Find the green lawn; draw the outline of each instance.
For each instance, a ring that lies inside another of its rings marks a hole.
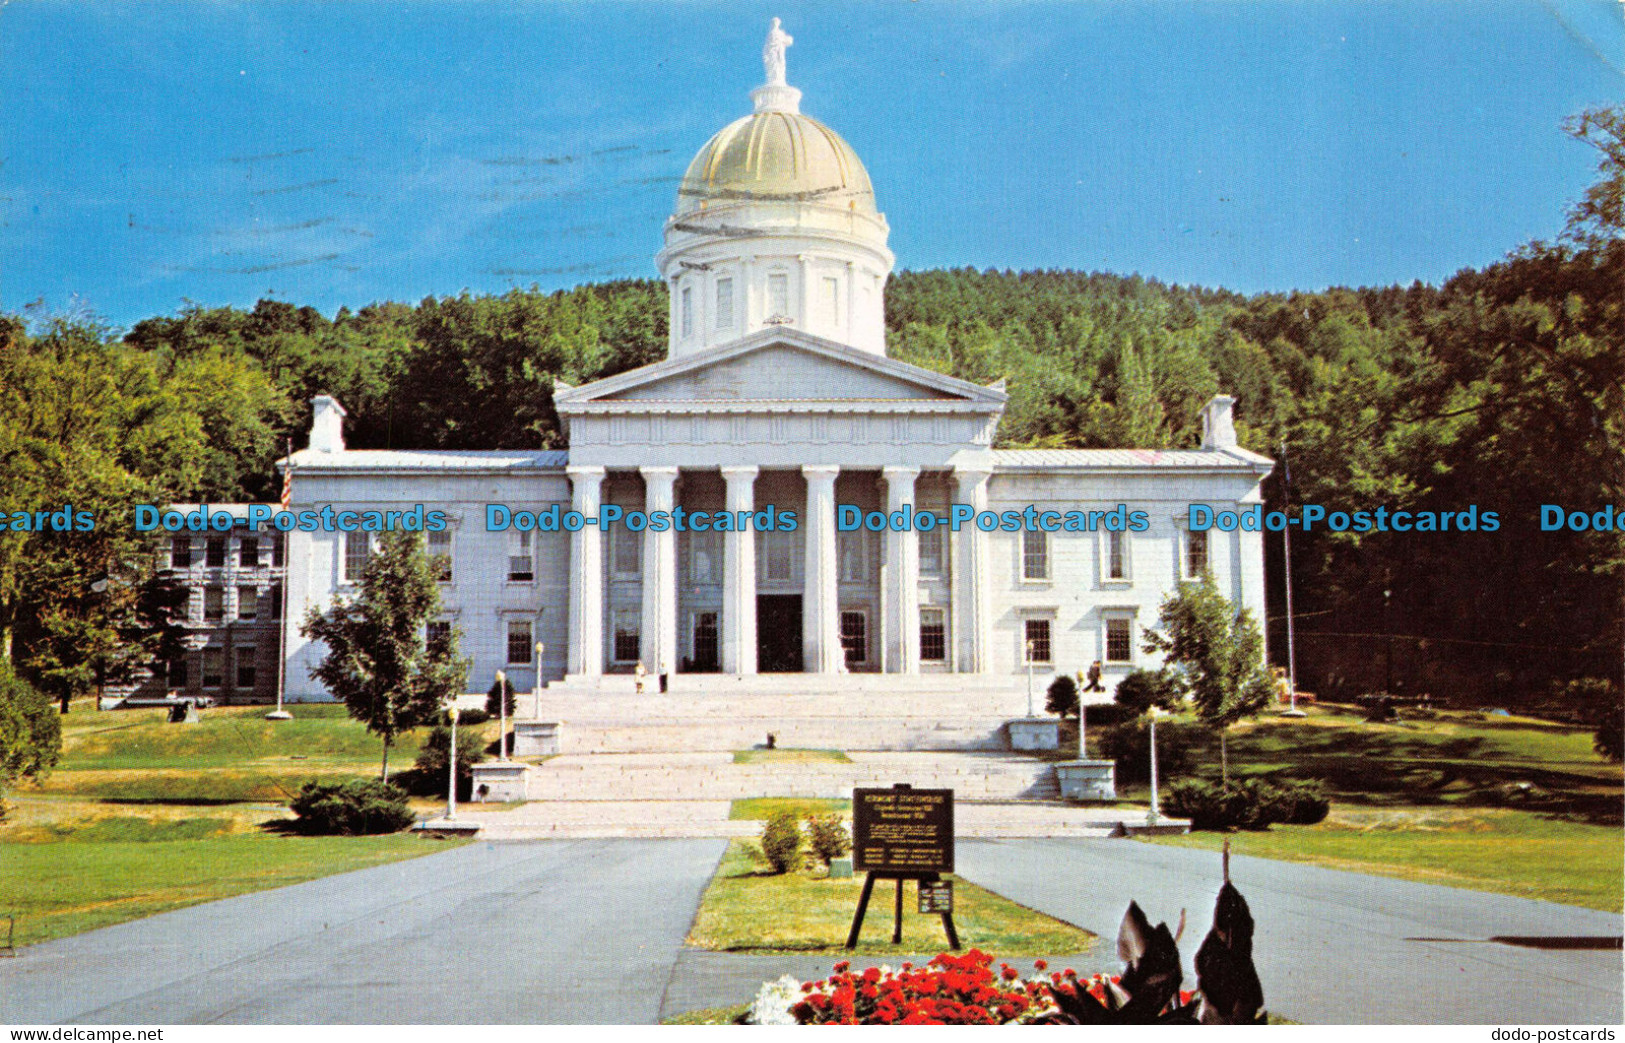
[[[267,832],[221,835],[222,824],[206,815],[159,829],[122,825],[52,843],[0,843],[0,915],[16,915],[16,944],[32,944],[212,900],[294,883],[443,850],[446,843],[409,835],[351,838],[285,836]],[[141,840],[107,839],[145,832]]]
[[[448,843],[409,835],[357,838],[314,838],[286,834],[280,825],[292,816],[285,803],[309,779],[377,775],[381,744],[335,705],[293,706],[294,721],[266,722],[264,706],[206,709],[196,724],[169,724],[164,709],[100,712],[83,700],[63,719],[63,761],[41,785],[26,784],[7,794],[8,810],[0,825],[0,914],[17,916],[17,944],[30,944],[198,903],[430,853]],[[410,768],[423,732],[406,737],[391,756],[392,768]],[[420,815],[440,806],[438,802],[414,800]]]
[[[1374,724],[1346,708],[1321,706],[1299,721],[1267,716],[1232,730],[1229,746],[1233,774],[1323,780],[1334,803],[1328,821],[1315,826],[1276,826],[1266,831],[1232,833],[1232,850],[1242,853],[1619,911],[1625,878],[1621,768],[1595,756],[1589,730],[1533,719],[1448,711]],[[1217,742],[1202,738],[1194,751],[1195,774],[1216,779],[1219,773]],[[1160,837],[1151,842],[1216,849],[1223,842],[1220,834],[1200,833],[1184,837]],[[1144,787],[1127,786],[1121,792],[1140,795]]]
[[[1625,852],[1619,828],[1573,822],[1515,810],[1436,808],[1432,807],[1365,809],[1336,806],[1327,821],[1315,826],[1275,826],[1266,831],[1229,834],[1233,852],[1438,884],[1508,894],[1618,912],[1622,909],[1621,881],[1625,878]],[[1225,838],[1222,834],[1205,832],[1149,839],[1157,843],[1217,849]]]
[[[850,763],[850,758],[841,750],[780,748],[770,749],[754,748],[734,752],[733,759],[735,764],[829,762],[836,763]]]
[[[766,820],[784,812],[790,812],[803,819],[818,815],[837,813],[850,815],[851,803],[848,799],[786,797],[739,798],[732,802],[729,817],[733,820]]]
[[[724,951],[785,951],[841,954],[862,887],[862,877],[832,880],[797,872],[771,876],[757,859],[754,841],[732,840],[704,896],[687,942],[695,947]],[[1067,955],[1088,952],[1096,939],[1092,933],[1024,907],[966,881],[954,879],[955,924],[964,948],[977,947],[1005,958]],[[945,935],[939,917],[918,915],[913,884],[905,885],[903,946],[890,945],[894,885],[888,881],[877,884],[857,951],[868,957],[946,950]]]

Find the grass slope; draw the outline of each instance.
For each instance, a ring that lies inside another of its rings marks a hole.
[[[772,876],[762,869],[754,840],[732,840],[702,900],[687,942],[699,948],[723,951],[788,951],[836,954],[847,952],[843,947],[862,887],[863,878],[827,879],[796,872]],[[1001,958],[1070,955],[1089,951],[1096,939],[1092,933],[1024,907],[957,877],[954,881],[955,923],[963,945],[995,953]],[[945,950],[945,938],[939,918],[917,915],[913,885],[905,886],[903,945],[891,946],[893,883],[877,883],[857,952],[870,957]]]
[[[0,825],[0,916],[17,916],[16,944],[31,944],[211,900],[284,885],[442,850],[440,844],[411,835],[316,838],[285,834],[283,824],[292,816],[284,803],[310,778],[375,777],[381,756],[380,742],[336,706],[295,706],[293,722],[266,722],[264,706],[204,710],[200,723],[170,725],[163,709],[100,713],[82,701],[64,719],[64,760],[42,785],[26,785],[8,795],[7,813]],[[392,768],[410,768],[423,732],[405,737],[391,757]],[[420,814],[434,810],[437,801],[413,801]]]
[[[1373,724],[1341,707],[1316,707],[1301,721],[1267,717],[1232,730],[1230,744],[1232,773],[1323,780],[1334,803],[1328,821],[1312,827],[1286,826],[1231,835],[1234,852],[1618,911],[1625,888],[1625,850],[1620,827],[1625,804],[1620,766],[1602,762],[1592,750],[1589,730],[1535,719],[1452,712]],[[1217,742],[1203,741],[1195,751],[1196,775],[1218,778]],[[1222,842],[1220,834],[1200,833],[1149,842],[1216,849]]]

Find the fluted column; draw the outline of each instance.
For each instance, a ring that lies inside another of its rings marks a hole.
[[[845,671],[845,657],[841,646],[838,602],[834,488],[839,469],[836,465],[807,465],[802,467],[807,489],[806,504],[803,615],[804,670],[813,673],[837,673]]]
[[[747,526],[724,534],[724,582],[722,622],[722,668],[724,673],[744,675],[757,674],[757,626],[755,532]],[[720,469],[726,484],[726,509],[737,519],[740,511],[754,512],[754,483],[760,470],[755,466],[731,466]]]
[[[989,591],[987,534],[976,526],[973,519],[961,526],[955,538],[955,553],[952,567],[953,611],[952,628],[955,636],[957,670],[966,673],[991,673],[991,623]],[[955,502],[969,506],[977,515],[987,509],[989,469],[982,468],[956,468],[954,472],[957,488]]]
[[[670,526],[658,532],[651,525],[643,534],[642,618],[641,625],[640,656],[649,672],[655,674],[675,672],[678,663],[677,638],[676,530]],[[651,518],[659,511],[670,515],[675,505],[675,484],[679,469],[671,466],[640,467],[645,484],[645,511]]]
[[[886,648],[884,660],[886,673],[919,673],[918,539],[916,530],[911,526],[901,532],[887,528],[885,539],[886,588],[883,594],[884,599]],[[906,510],[912,511],[919,468],[887,465],[882,471],[886,486],[886,508],[888,516]]]
[[[571,466],[566,469],[572,485],[572,510],[594,521],[571,534],[570,606],[568,665],[569,673],[596,678],[603,673],[603,580],[602,535],[596,523],[606,469],[598,466]]]

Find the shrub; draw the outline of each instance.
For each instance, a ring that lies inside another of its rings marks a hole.
[[[428,793],[446,796],[451,728],[438,724],[427,736],[416,759],[414,774],[419,778]],[[472,728],[461,727],[461,716],[457,737],[457,773],[459,796],[468,795],[472,782],[472,765],[486,759],[485,744],[479,733]],[[415,786],[412,792],[419,792]]]
[[[1090,731],[1090,747],[1098,756],[1115,761],[1117,784],[1149,781],[1149,722],[1144,717]],[[1200,727],[1191,722],[1159,721],[1157,732],[1159,774],[1164,780],[1177,776],[1190,769],[1194,756],[1194,746],[1202,737]]]
[[[1047,689],[1045,708],[1047,712],[1058,715],[1063,718],[1077,715],[1079,708],[1079,695],[1076,683],[1070,675],[1062,673],[1056,676]]]
[[[482,709],[474,709],[472,710],[461,710],[458,719],[459,727],[472,727],[486,723],[493,719],[493,715]],[[444,717],[441,723],[449,726],[449,717]]]
[[[499,701],[499,690],[505,695],[506,713],[510,718],[514,716],[515,700],[516,693],[512,683],[505,677],[502,682],[494,682],[488,691],[485,707],[487,719],[500,716],[502,711]]]
[[[0,657],[0,798],[8,786],[23,778],[43,779],[59,760],[62,746],[60,716],[48,697],[13,672],[8,661]],[[4,818],[5,804],[0,800],[0,819]]]
[[[833,859],[846,855],[851,849],[851,838],[841,818],[835,814],[812,816],[808,821],[806,830],[808,845],[812,854],[827,868]]]
[[[1130,673],[1117,684],[1113,697],[1115,704],[1122,709],[1124,716],[1136,717],[1143,716],[1155,705],[1170,710],[1179,700],[1171,680],[1165,672],[1140,669]]]
[[[1168,786],[1162,800],[1163,807],[1172,815],[1191,819],[1193,830],[1263,829],[1274,823],[1311,825],[1323,821],[1329,811],[1330,803],[1323,795],[1320,784],[1313,782],[1274,783],[1261,779],[1233,779],[1227,784],[1183,777]]]
[[[394,786],[381,780],[355,780],[335,783],[315,781],[307,783],[290,803],[302,832],[319,835],[360,835],[396,832],[413,823],[413,816],[406,803],[406,794]]]
[[[1312,825],[1324,821],[1329,813],[1330,801],[1324,794],[1322,785],[1317,781],[1298,781],[1275,786],[1272,813],[1273,821],[1297,825]]]
[[[797,816],[791,812],[780,812],[772,817],[765,825],[760,842],[762,853],[775,874],[784,874],[794,867],[801,848],[802,838]]]

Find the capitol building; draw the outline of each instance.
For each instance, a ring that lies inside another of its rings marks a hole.
[[[1141,635],[1175,585],[1210,569],[1225,595],[1264,618],[1263,548],[1259,532],[1191,532],[1185,522],[1189,503],[1234,510],[1255,504],[1272,461],[1237,446],[1230,397],[1217,396],[1204,408],[1201,446],[1185,449],[1014,450],[994,448],[1007,395],[1002,381],[985,387],[887,358],[884,291],[894,264],[882,202],[859,156],[834,130],[802,111],[802,92],[785,81],[786,35],[775,25],[764,51],[767,81],[749,93],[753,108],[701,146],[683,176],[655,263],[670,292],[669,346],[666,360],[554,394],[569,448],[549,451],[349,450],[341,403],[318,396],[307,447],[292,455],[291,509],[405,510],[419,504],[445,512],[450,527],[429,535],[429,552],[441,559],[443,618],[472,662],[469,689],[483,692],[503,670],[519,690],[588,703],[630,696],[640,662],[650,679],[668,674],[671,712],[681,714],[685,693],[726,692],[769,700],[789,691],[910,692],[913,699],[983,698],[1019,715],[1028,680],[1102,664],[1106,688],[1147,661]],[[366,533],[294,532],[287,535],[282,674],[289,702],[329,699],[311,673],[324,651],[299,633],[305,615],[351,593],[378,537]],[[607,503],[632,511],[795,511],[794,531],[599,531],[487,531],[489,504],[536,512],[555,506],[593,516]],[[946,516],[956,504],[980,511],[1144,511],[1144,532],[1101,524],[1090,530],[838,531],[836,505]]]

